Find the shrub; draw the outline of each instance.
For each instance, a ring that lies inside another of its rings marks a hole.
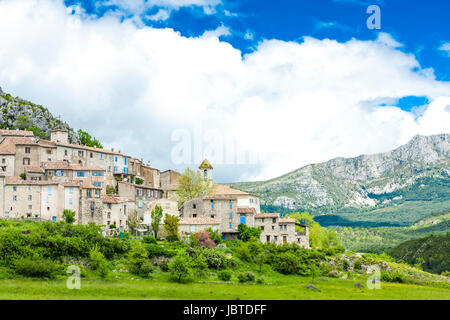
[[[223,270],[218,272],[218,278],[223,281],[230,281],[232,276],[232,272],[229,270]]]
[[[157,244],[157,241],[155,237],[153,236],[147,236],[143,237],[143,242],[149,244]]]
[[[148,253],[142,245],[138,245],[133,248],[130,252],[128,258],[128,267],[131,274],[139,275],[144,277],[148,277],[148,274],[154,270],[153,266],[149,263],[148,258]]]
[[[171,257],[177,254],[175,250],[170,250],[160,245],[151,243],[152,244],[146,244],[145,247],[148,257],[150,258],[162,256]]]
[[[172,277],[171,278],[176,281],[181,283],[182,281],[187,279],[191,274],[190,263],[189,256],[185,255],[177,255],[172,261],[169,265],[169,269],[171,273]]]
[[[97,270],[101,277],[104,278],[109,274],[109,270],[108,263],[103,254],[99,251],[97,247],[95,247],[95,248],[91,250],[89,258],[90,260],[91,267],[95,270]]]
[[[168,259],[164,259],[159,262],[158,266],[161,270],[165,272],[169,271],[169,261]]]
[[[48,259],[38,258],[34,259],[28,258],[18,258],[13,263],[13,267],[15,271],[19,274],[30,277],[49,278],[54,278],[57,274],[62,272],[62,266],[57,265],[52,261]]]
[[[405,283],[409,282],[408,281],[405,276],[401,273],[397,271],[394,271],[390,273],[388,272],[382,271],[381,274],[381,281],[386,282]]]
[[[75,211],[68,209],[64,209],[62,214],[63,218],[66,223],[71,224],[75,222]]]
[[[299,260],[294,254],[287,252],[277,255],[274,259],[273,266],[275,270],[281,273],[286,274],[294,274],[298,272],[299,270]]]
[[[349,263],[348,261],[344,259],[342,263],[343,270],[347,271],[349,267]]]
[[[264,276],[263,278],[262,276],[258,278],[257,281],[258,284],[263,284],[264,282]]]
[[[362,266],[362,264],[361,260],[356,260],[354,263],[354,270],[357,271],[361,270]]]
[[[209,268],[213,268],[218,269],[223,268],[227,266],[229,262],[229,260],[226,255],[226,254],[219,250],[211,248],[206,248],[201,251],[203,255]]]
[[[238,274],[238,278],[239,282],[243,283],[244,282],[254,282],[256,277],[255,276],[252,272],[243,272]]]

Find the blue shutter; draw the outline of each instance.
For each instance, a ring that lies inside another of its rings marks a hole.
[[[241,216],[240,219],[240,223],[246,224],[246,216]]]

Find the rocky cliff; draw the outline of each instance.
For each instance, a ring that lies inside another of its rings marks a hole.
[[[79,144],[80,140],[77,134],[68,124],[53,116],[48,109],[44,107],[25,100],[18,97],[12,97],[10,94],[4,93],[0,86],[0,110],[1,114],[0,119],[0,128],[5,129],[24,129],[33,131],[35,135],[43,138],[50,139],[50,130],[57,128],[66,129],[69,133],[69,140],[73,143]]]

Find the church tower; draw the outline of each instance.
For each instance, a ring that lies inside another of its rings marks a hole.
[[[207,159],[204,159],[202,163],[200,164],[199,169],[202,173],[204,179],[207,179],[212,181],[212,172],[213,168],[212,166]]]

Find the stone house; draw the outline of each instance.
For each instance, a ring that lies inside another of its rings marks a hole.
[[[111,225],[115,225],[117,231],[123,231],[127,228],[128,224],[128,215],[135,210],[135,203],[133,200],[123,197],[112,196],[108,195],[104,195],[102,198],[103,203],[104,215],[104,219],[102,223],[108,227]]]

